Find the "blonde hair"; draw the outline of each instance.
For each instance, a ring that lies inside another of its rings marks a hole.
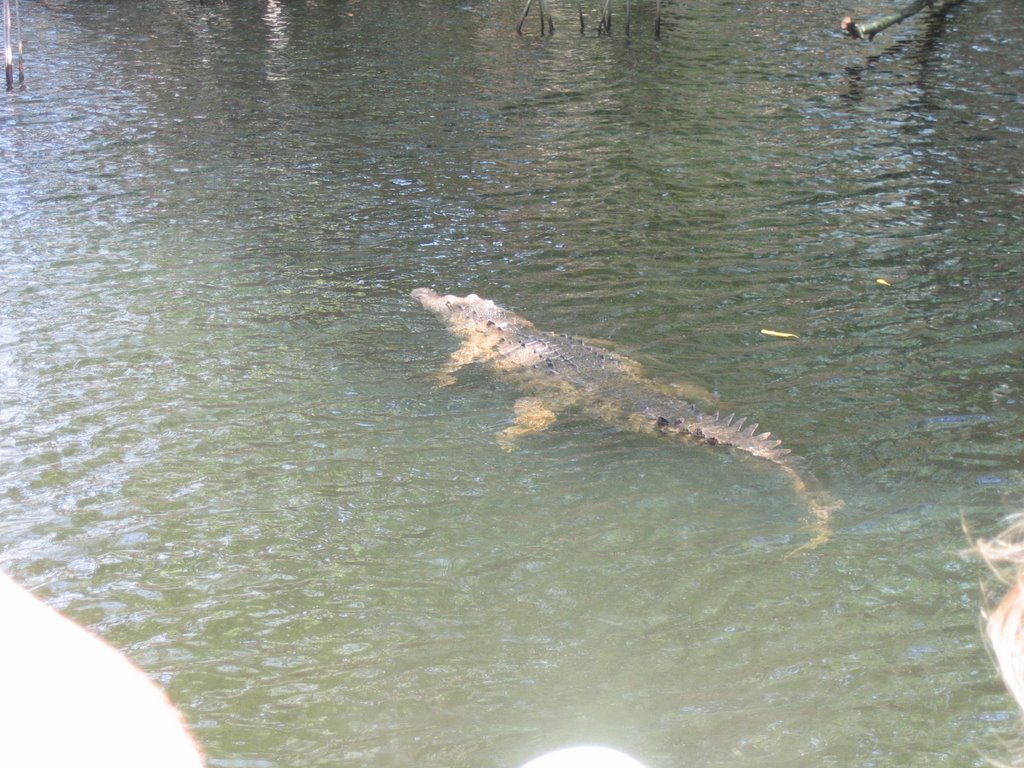
[[[1006,530],[991,540],[977,540],[975,549],[988,564],[992,570],[1009,588],[994,609],[986,605],[983,612],[986,634],[1000,673],[1006,686],[1017,701],[1019,707],[1024,711],[1024,602],[1024,516],[1016,516]]]

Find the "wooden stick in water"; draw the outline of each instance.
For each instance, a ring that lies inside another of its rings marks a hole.
[[[19,0],[15,0],[14,5],[14,13],[16,29],[16,38],[18,54],[18,80],[19,84],[23,85],[25,76],[23,50],[23,46],[21,29]]]
[[[11,44],[11,15],[10,0],[3,0],[4,47],[5,55],[5,69],[6,87],[8,91],[13,90],[13,58]]]

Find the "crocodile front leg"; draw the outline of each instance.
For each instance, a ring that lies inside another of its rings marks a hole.
[[[514,406],[514,420],[512,425],[500,433],[497,439],[503,450],[511,452],[514,448],[514,442],[517,438],[544,430],[557,419],[557,414],[547,406],[550,401],[537,397],[524,397],[517,400]]]
[[[477,361],[484,361],[494,356],[493,341],[476,338],[464,340],[459,348],[452,353],[443,368],[435,374],[435,386],[439,388],[455,384],[455,374],[463,367]]]

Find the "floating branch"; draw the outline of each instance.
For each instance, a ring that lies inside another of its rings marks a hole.
[[[855,39],[864,39],[873,40],[874,36],[884,30],[899,23],[923,10],[925,7],[943,9],[961,0],[914,0],[903,8],[891,13],[877,16],[864,22],[855,22],[851,16],[846,16],[841,23],[841,29],[846,35]]]

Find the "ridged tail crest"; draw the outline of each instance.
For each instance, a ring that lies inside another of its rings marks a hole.
[[[782,441],[771,437],[771,431],[758,432],[759,424],[755,422],[745,426],[746,417],[738,417],[734,413],[723,416],[717,411],[714,415],[704,414],[694,406],[690,406],[686,415],[672,419],[663,419],[660,423],[664,431],[669,431],[688,436],[706,444],[730,446],[778,463],[783,463],[791,450],[782,447]]]

